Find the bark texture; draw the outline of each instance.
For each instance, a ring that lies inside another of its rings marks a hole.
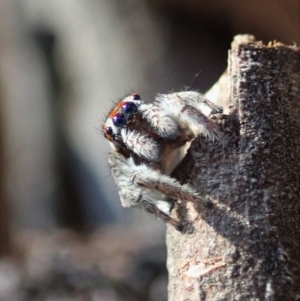
[[[189,182],[210,202],[206,209],[200,211],[195,204],[188,203],[175,208],[174,213],[190,222],[185,233],[181,233],[168,226],[167,234],[169,283],[169,301],[191,300],[300,300],[300,152],[300,124],[299,120],[300,100],[300,49],[294,46],[290,47],[275,42],[268,45],[238,37],[233,42],[229,57],[228,76],[230,95],[230,114],[218,116],[216,120],[227,134],[229,138],[227,144],[223,146],[216,142],[210,142],[201,137],[194,141],[186,157],[174,173],[183,182]]]

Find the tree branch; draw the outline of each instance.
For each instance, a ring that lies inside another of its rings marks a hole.
[[[300,293],[300,160],[300,126],[299,121],[300,99],[300,48],[285,46],[276,42],[266,45],[240,36],[235,38],[229,56],[228,76],[230,91],[230,114],[218,116],[216,120],[230,138],[226,147],[201,137],[194,141],[186,157],[174,173],[181,182],[189,182],[212,204],[203,211],[197,210],[196,204],[182,204],[173,213],[190,222],[192,231],[185,233],[180,233],[169,226],[167,232],[169,283],[169,301],[188,300],[298,300]]]

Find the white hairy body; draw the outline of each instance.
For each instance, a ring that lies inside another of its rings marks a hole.
[[[178,200],[196,202],[203,202],[203,200],[193,188],[188,185],[182,185],[169,175],[182,159],[192,140],[200,134],[204,135],[213,140],[224,140],[223,136],[214,122],[206,116],[215,113],[221,113],[223,109],[206,100],[199,92],[186,91],[175,93],[158,95],[154,103],[144,103],[137,94],[133,94],[120,101],[110,112],[104,126],[104,136],[109,140],[112,147],[108,161],[114,178],[118,187],[122,207],[142,207],[151,213],[180,230],[182,226],[181,222],[171,217],[170,212],[174,199]]]

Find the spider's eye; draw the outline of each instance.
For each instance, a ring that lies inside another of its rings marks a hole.
[[[124,114],[120,113],[115,115],[114,115],[112,119],[113,120],[113,124],[117,127],[121,127],[125,125],[126,123],[126,118]]]
[[[106,129],[105,127],[105,134],[109,135],[110,137],[113,133],[113,129],[111,127],[107,127]]]
[[[139,95],[138,94],[134,94],[132,96],[134,101],[135,100],[140,100],[141,99]]]
[[[123,110],[125,114],[132,114],[136,112],[137,111],[137,107],[135,103],[131,102],[125,102],[122,107]]]

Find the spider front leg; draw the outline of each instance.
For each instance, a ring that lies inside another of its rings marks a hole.
[[[172,93],[174,94],[178,97],[182,99],[187,103],[191,105],[196,107],[206,115],[219,114],[223,113],[223,107],[219,106],[208,100],[205,96],[198,92],[194,91],[181,91],[183,92]]]
[[[136,180],[139,166],[136,166],[131,158],[127,159],[113,149],[109,155],[109,160],[108,160],[111,171],[117,185],[122,206],[127,208],[134,207],[142,207],[148,212],[154,215],[165,222],[171,224],[178,230],[182,230],[183,226],[182,222],[175,219],[170,216],[172,204],[168,198],[157,190],[149,188],[139,184]]]
[[[222,113],[222,108],[214,104],[206,99],[201,94],[197,92],[192,92],[186,91],[182,92],[167,94],[159,94],[156,99],[156,105],[161,108],[161,110],[176,120],[177,120],[178,124],[184,125],[193,130],[195,137],[201,133],[213,140],[217,140],[223,143],[227,140],[224,135],[216,123],[207,117],[211,114],[218,113]]]
[[[163,194],[180,200],[192,202],[205,205],[206,201],[201,197],[199,195],[190,185],[186,184],[182,185],[175,179],[163,174],[156,170],[154,170],[143,164],[135,167],[135,170],[133,174],[131,179],[133,183],[137,184],[139,187],[143,187],[161,192]]]

